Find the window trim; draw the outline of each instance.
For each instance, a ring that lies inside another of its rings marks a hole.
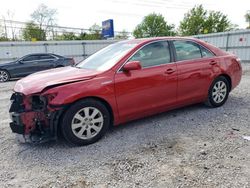
[[[170,40],[163,39],[161,40],[152,41],[143,45],[127,58],[125,62],[118,68],[117,73],[123,72],[122,69],[125,64],[128,63],[130,58],[135,55],[138,51],[147,46],[154,43],[161,42],[167,42],[168,46],[168,48],[170,56],[170,62],[168,63],[157,65],[146,67],[142,67],[142,69],[147,69],[149,68],[161,66],[169,64],[175,63],[174,61],[174,59],[175,61],[173,52],[172,47],[170,41]]]
[[[28,58],[32,56],[40,56],[36,54],[30,54],[32,55],[28,55],[22,58],[21,61],[25,62],[23,63],[29,62],[36,61],[38,60],[28,60],[28,61],[23,59]]]
[[[46,56],[44,55],[49,56],[54,58],[52,59],[40,59],[36,61],[44,61],[53,60],[54,61],[58,59],[57,57],[51,54],[40,54],[39,57]]]
[[[195,41],[191,40],[180,40],[182,39],[178,40],[179,39],[175,40],[176,39],[170,41],[172,46],[172,49],[174,57],[174,62],[178,63],[180,62],[194,60],[198,60],[206,58],[212,58],[217,55],[214,53],[209,49],[203,45]],[[176,49],[174,43],[174,41],[181,41],[193,43],[199,47],[201,55],[201,58],[191,59],[189,59],[177,61]],[[207,50],[212,54],[214,55],[211,57],[203,57],[202,54],[201,47],[202,47]]]
[[[202,48],[203,48],[213,55],[212,57],[216,56],[212,51],[202,45],[200,45],[200,47],[202,58],[212,58],[210,57],[204,57],[202,54]]]

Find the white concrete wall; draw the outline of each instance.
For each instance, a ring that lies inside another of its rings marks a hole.
[[[98,40],[96,41],[50,41],[28,42],[0,42],[0,63],[9,62],[13,60],[17,59],[25,55],[32,53],[45,53],[43,52],[53,53],[64,56],[69,57],[73,57],[75,60],[77,62],[83,59],[101,49],[115,42],[118,42],[115,40]]]
[[[192,37],[194,37],[208,42],[224,50],[232,52],[238,56],[239,57],[240,57],[243,62],[250,62],[250,29],[247,29],[243,30],[239,30],[227,32],[217,33],[208,34],[204,35],[197,35]]]

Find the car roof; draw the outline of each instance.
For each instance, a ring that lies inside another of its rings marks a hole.
[[[24,56],[35,55],[54,55],[58,56],[56,54],[50,53],[31,53]]]
[[[198,42],[200,42],[200,40],[192,37],[182,37],[176,36],[178,37],[174,37],[170,36],[172,37],[159,37],[145,38],[133,39],[127,40],[124,42],[130,43],[139,44],[151,42],[159,40],[190,40]]]
[[[182,37],[178,36],[174,37],[172,36],[168,36],[170,37],[160,37],[146,38],[134,39],[123,41],[124,43],[131,44],[136,44],[137,46],[141,46],[151,42],[163,40],[179,40],[192,41],[207,48],[213,52],[214,54],[219,55],[223,55],[227,54],[227,53],[211,44],[210,44],[205,41],[192,37]]]
[[[54,56],[58,58],[63,58],[63,56],[52,53],[30,53],[32,54],[28,54],[22,57],[20,58],[22,58],[33,55],[50,55]]]

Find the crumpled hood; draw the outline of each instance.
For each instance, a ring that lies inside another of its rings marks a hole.
[[[18,81],[17,82],[14,88],[14,91],[17,92],[23,93],[25,95],[29,95],[34,93],[38,93],[45,89],[45,88],[50,86],[78,81],[81,81],[90,79],[96,76],[100,72],[92,70],[81,69],[73,67],[61,67],[63,68],[58,68],[45,71],[38,72],[30,75]]]

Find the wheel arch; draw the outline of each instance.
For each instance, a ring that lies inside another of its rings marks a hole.
[[[62,115],[61,113],[60,120],[61,118],[70,106],[82,100],[91,99],[97,100],[98,101],[104,104],[107,109],[108,109],[111,119],[111,123],[113,126],[114,120],[114,112],[111,106],[108,101],[100,97],[94,96],[86,96],[88,97],[84,97],[77,100],[73,102],[66,106],[68,107],[64,109]]]

